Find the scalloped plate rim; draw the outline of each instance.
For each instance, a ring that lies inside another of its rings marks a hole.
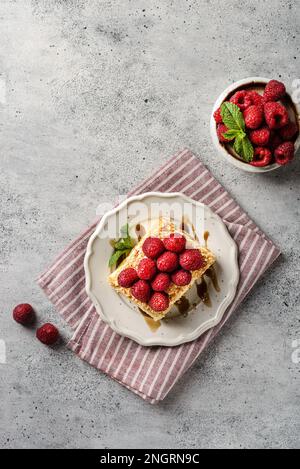
[[[181,192],[163,193],[155,191],[132,196],[125,200],[116,207],[105,214],[101,219],[89,239],[84,260],[85,279],[86,279],[85,285],[86,293],[94,305],[98,314],[105,323],[119,335],[127,337],[144,346],[176,346],[196,340],[203,334],[220,323],[227,309],[233,301],[235,297],[240,275],[238,260],[238,248],[227,229],[222,219],[216,214],[206,205],[191,198]],[[199,206],[203,206],[205,210],[209,211],[211,216],[217,219],[223,229],[224,234],[234,250],[235,269],[235,273],[228,285],[229,293],[217,309],[215,317],[207,321],[190,333],[186,335],[180,333],[175,339],[171,340],[152,337],[153,338],[145,338],[141,336],[135,331],[130,330],[125,327],[120,327],[115,319],[107,317],[99,301],[94,294],[91,288],[91,283],[92,277],[89,266],[90,259],[94,252],[93,247],[94,242],[109,217],[114,215],[128,205],[133,202],[142,200],[149,197],[170,198],[179,197],[184,199],[188,202]]]

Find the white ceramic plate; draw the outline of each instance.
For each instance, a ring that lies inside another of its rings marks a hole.
[[[222,220],[207,207],[179,193],[157,193],[153,192],[131,197],[103,217],[89,241],[85,258],[86,290],[101,318],[115,331],[119,334],[128,337],[145,346],[161,345],[166,346],[175,346],[195,339],[220,321],[225,311],[234,299],[239,279],[238,254],[238,249]],[[182,221],[182,213],[184,213],[185,222],[190,232],[196,234],[200,242],[204,245],[204,233],[209,232],[208,248],[212,250],[218,259],[215,268],[220,288],[219,293],[213,286],[212,282],[208,277],[206,280],[211,301],[211,307],[207,306],[199,299],[196,286],[189,290],[187,297],[190,307],[188,314],[179,314],[178,309],[174,306],[169,318],[161,321],[160,327],[155,331],[151,330],[144,317],[136,306],[112,289],[106,280],[110,272],[108,264],[112,251],[109,237],[105,234],[112,224],[123,226],[128,220],[131,236],[135,236],[135,227],[138,222],[146,229],[151,222],[149,218],[150,208],[152,221],[155,214],[159,211],[159,215],[172,216],[176,225],[180,226]]]

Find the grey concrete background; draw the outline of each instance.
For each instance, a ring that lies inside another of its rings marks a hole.
[[[300,9],[297,0],[244,1],[98,0],[0,0],[0,79],[6,86],[6,97],[2,94],[0,106],[1,156],[1,225],[0,339],[5,340],[7,348],[7,364],[0,364],[0,446],[6,448],[102,448],[106,447],[219,448],[295,448],[300,446],[299,385],[300,364],[292,363],[292,341],[300,339],[299,308],[299,188],[300,160],[278,172],[260,177],[242,173],[228,166],[213,150],[209,134],[209,117],[214,100],[229,83],[244,77],[258,75],[281,79],[289,85],[299,76],[299,37]],[[78,360],[63,345],[51,351],[34,340],[34,332],[20,327],[11,320],[11,309],[19,302],[32,302],[39,314],[39,322],[54,321],[67,339],[70,333],[35,283],[35,279],[56,254],[93,219],[97,203],[127,191],[174,152],[186,146],[194,150],[265,231],[282,247],[283,256],[255,289],[215,342],[161,405],[151,406],[105,376]]]

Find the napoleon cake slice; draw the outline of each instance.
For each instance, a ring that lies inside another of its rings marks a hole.
[[[172,221],[161,218],[153,223],[147,232],[135,246],[125,260],[120,264],[116,270],[109,275],[108,282],[118,293],[122,294],[139,307],[139,309],[157,321],[165,317],[175,303],[192,287],[195,282],[201,278],[204,274],[215,262],[215,255],[208,249],[200,245],[198,241],[193,238],[189,233],[181,229],[177,229]],[[161,311],[155,311],[148,303],[139,300],[132,295],[131,288],[125,288],[119,285],[118,278],[120,273],[124,270],[130,268],[137,270],[140,261],[146,257],[143,251],[143,244],[147,238],[152,237],[158,238],[162,240],[175,233],[184,236],[186,240],[186,250],[198,250],[202,257],[202,262],[200,267],[195,270],[191,270],[191,282],[187,285],[179,286],[171,282],[165,293],[168,298],[168,307]]]

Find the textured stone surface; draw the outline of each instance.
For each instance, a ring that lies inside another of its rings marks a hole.
[[[226,85],[238,79],[255,75],[282,78],[289,86],[299,73],[299,6],[297,1],[213,1],[47,0],[2,0],[0,5],[1,153],[0,189],[1,224],[0,338],[7,343],[7,364],[0,364],[0,446],[29,448],[178,447],[299,447],[299,365],[292,362],[292,340],[300,339],[299,316],[299,189],[300,161],[281,171],[259,177],[242,173],[226,165],[212,148],[208,128],[213,102]],[[151,406],[73,356],[63,345],[51,351],[33,339],[34,333],[13,323],[10,317],[12,307],[19,302],[32,302],[39,312],[39,322],[53,320],[68,338],[70,334],[33,280],[52,259],[94,216],[97,204],[104,199],[112,200],[119,192],[124,193],[172,153],[186,146],[193,149],[257,222],[283,248],[283,256],[255,289],[215,342],[161,405]]]

